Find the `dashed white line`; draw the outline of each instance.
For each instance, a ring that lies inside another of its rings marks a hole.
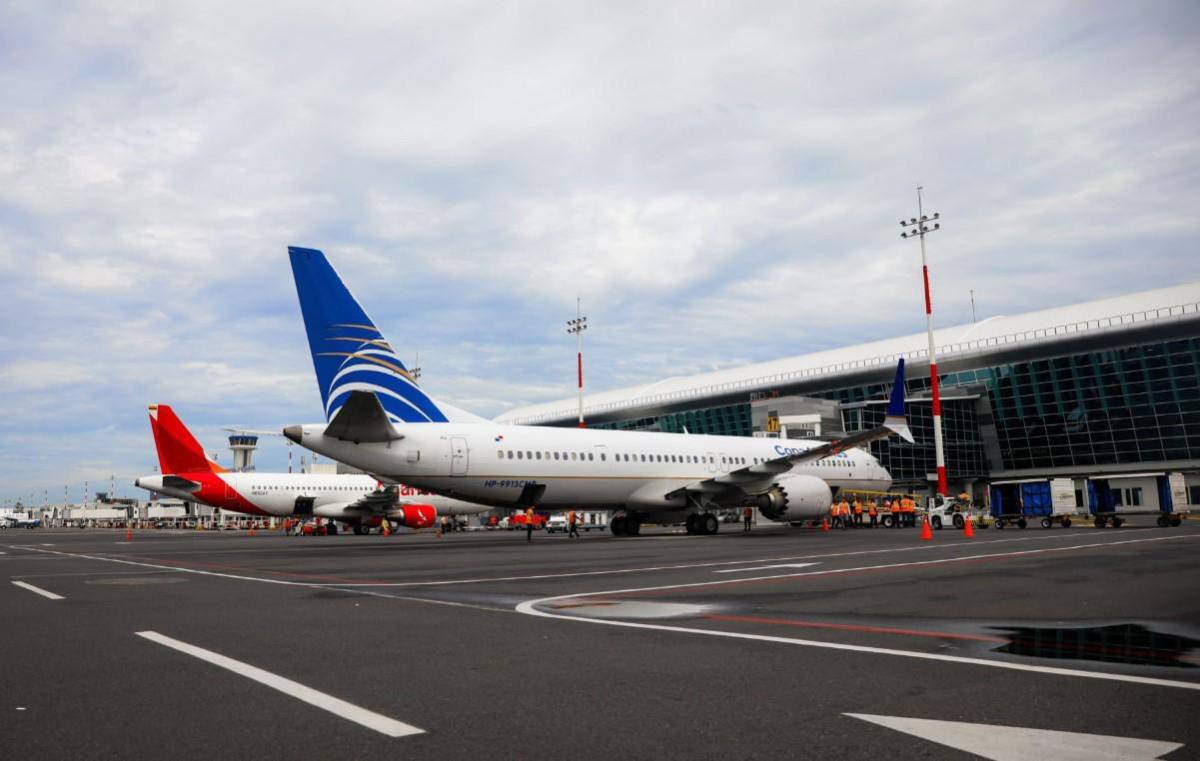
[[[402,737],[425,733],[422,729],[355,705],[286,678],[209,650],[177,640],[153,631],[138,631],[136,635],[207,662],[245,677],[316,707],[391,737]]]
[[[31,584],[21,581],[12,581],[11,583],[16,586],[20,587],[52,600],[60,600],[65,599],[64,597],[40,588]]]

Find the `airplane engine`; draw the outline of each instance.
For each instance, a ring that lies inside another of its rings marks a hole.
[[[437,520],[437,511],[435,506],[428,504],[406,504],[400,506],[389,515],[389,520],[395,521],[411,529],[428,528],[434,526]]]
[[[755,503],[762,515],[770,520],[781,522],[788,522],[820,517],[828,512],[832,502],[832,494],[827,482],[810,474],[782,478],[767,492],[757,497]]]

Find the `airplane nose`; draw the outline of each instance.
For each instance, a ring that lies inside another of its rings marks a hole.
[[[284,428],[283,431],[283,435],[288,439],[296,443],[300,443],[302,436],[302,425],[292,425]]]

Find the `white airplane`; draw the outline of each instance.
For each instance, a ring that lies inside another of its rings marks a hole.
[[[34,517],[32,513],[28,512],[7,512],[0,515],[0,528],[35,528],[41,525],[41,519]]]
[[[387,479],[398,480],[445,495],[496,506],[557,510],[576,508],[616,510],[610,528],[617,535],[637,535],[645,518],[671,523],[685,517],[688,533],[713,534],[719,529],[715,508],[754,506],[770,521],[794,522],[827,514],[835,489],[887,490],[891,475],[860,445],[895,433],[912,441],[904,416],[903,359],[899,364],[884,425],[829,442],[494,424],[428,397],[320,251],[291,247],[289,253],[327,423],[285,427],[284,436],[309,449]]]
[[[372,476],[344,474],[307,474],[230,472],[208,459],[200,444],[167,404],[149,406],[151,428],[154,436],[162,475],[143,476],[135,480],[135,485],[146,490],[227,510],[258,516],[321,517],[347,523],[357,535],[380,525],[383,519],[413,529],[433,526],[440,516],[465,516],[486,512],[489,507],[430,493],[400,484],[384,487]]]

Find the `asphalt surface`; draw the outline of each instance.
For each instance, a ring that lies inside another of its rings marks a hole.
[[[0,534],[0,643],[6,656],[0,686],[0,758],[689,758],[971,758],[969,753],[845,715],[874,714],[1150,739],[1184,744],[1165,758],[1198,758],[1200,749],[1200,524],[1162,530],[1145,520],[1119,529],[979,530],[971,540],[947,529],[923,543],[915,530],[758,529],[746,536],[729,524],[711,538],[662,529],[625,539],[594,533],[578,538],[498,532],[290,538],[277,533],[140,531],[126,544],[124,532],[97,530],[10,530]],[[277,689],[137,633],[150,631],[298,683]],[[393,737],[347,717],[345,703],[424,731]],[[331,708],[302,701],[304,687],[341,701]],[[52,600],[13,581],[62,597]]]

